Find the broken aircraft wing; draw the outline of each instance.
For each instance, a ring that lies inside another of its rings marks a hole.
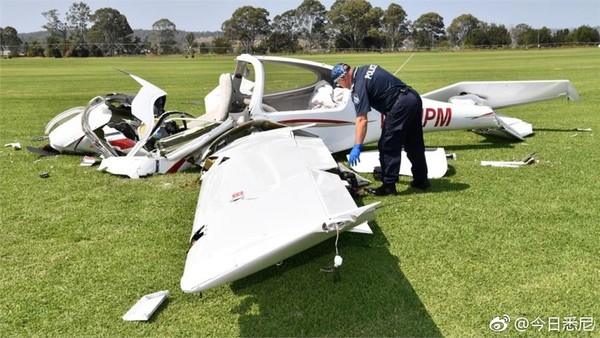
[[[285,127],[251,134],[234,140],[208,157],[212,165],[202,177],[202,183],[191,238],[191,247],[188,253],[180,286],[184,292],[200,292],[242,278],[279,262],[336,235],[337,231],[346,231],[358,226],[363,226],[375,217],[375,210],[379,203],[358,207],[346,187],[346,182],[337,174],[329,171],[337,168],[337,164],[320,138],[313,137],[289,127]]]
[[[476,96],[481,100],[480,104],[486,105],[494,109],[509,107],[529,103],[537,102],[562,97],[566,97],[575,102],[579,101],[579,96],[572,83],[568,80],[534,80],[530,81],[487,81],[461,82],[432,91],[422,95],[422,97],[438,101],[449,102],[451,99],[466,95],[472,95]]]

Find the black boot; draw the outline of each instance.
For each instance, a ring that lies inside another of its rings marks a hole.
[[[374,189],[372,188],[368,188],[367,191],[368,192],[374,195],[379,196],[396,195],[397,193],[396,187],[395,184],[385,184],[385,183],[379,187]]]

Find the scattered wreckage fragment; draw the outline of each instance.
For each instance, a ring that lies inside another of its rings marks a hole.
[[[533,164],[539,161],[535,158],[536,152],[534,152],[521,159],[523,160],[517,161],[481,161],[481,165],[483,166],[502,167],[508,167],[512,168],[521,167]]]

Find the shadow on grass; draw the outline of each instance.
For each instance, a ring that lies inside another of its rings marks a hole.
[[[417,189],[412,188],[409,186],[409,182],[402,182],[397,184],[398,194],[399,196],[404,195],[409,195],[417,193],[422,194],[441,193],[453,191],[461,191],[470,188],[470,184],[462,183],[452,182],[444,178],[447,176],[452,176],[448,174],[443,178],[439,179],[430,179],[431,185],[428,189],[424,191]]]
[[[389,252],[387,239],[375,222],[371,223],[374,235],[344,233],[340,236],[338,245],[339,253],[344,259],[343,266],[329,273],[319,271],[322,266],[331,265],[335,254],[335,237],[286,260],[281,266],[272,267],[233,283],[231,287],[236,294],[243,297],[238,307],[232,311],[239,316],[240,336],[423,336],[432,337],[442,335],[411,284],[402,271],[398,259]]]
[[[452,145],[443,147],[447,153],[455,151],[472,150],[479,150],[502,149],[507,149],[514,148],[515,141],[507,140],[496,138],[490,137],[490,141],[488,141],[477,144]],[[495,140],[492,143],[491,139]]]
[[[456,168],[450,164],[448,164],[448,168],[444,177],[451,177],[455,175],[456,173]]]
[[[582,132],[590,132],[593,130],[590,128],[563,128],[565,129],[557,128],[533,128],[534,133],[535,132],[568,132],[570,133],[579,131]]]

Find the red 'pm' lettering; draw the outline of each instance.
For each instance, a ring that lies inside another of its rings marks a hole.
[[[434,127],[440,127],[447,126],[450,124],[452,117],[452,111],[449,106],[444,112],[444,108],[425,108],[423,114],[423,122],[422,124],[424,128],[427,125],[429,121],[433,121],[435,119]]]
[[[451,120],[452,116],[452,112],[451,108],[447,107],[446,110],[445,115],[442,108],[439,108],[438,111],[436,122],[435,126],[448,126]]]

